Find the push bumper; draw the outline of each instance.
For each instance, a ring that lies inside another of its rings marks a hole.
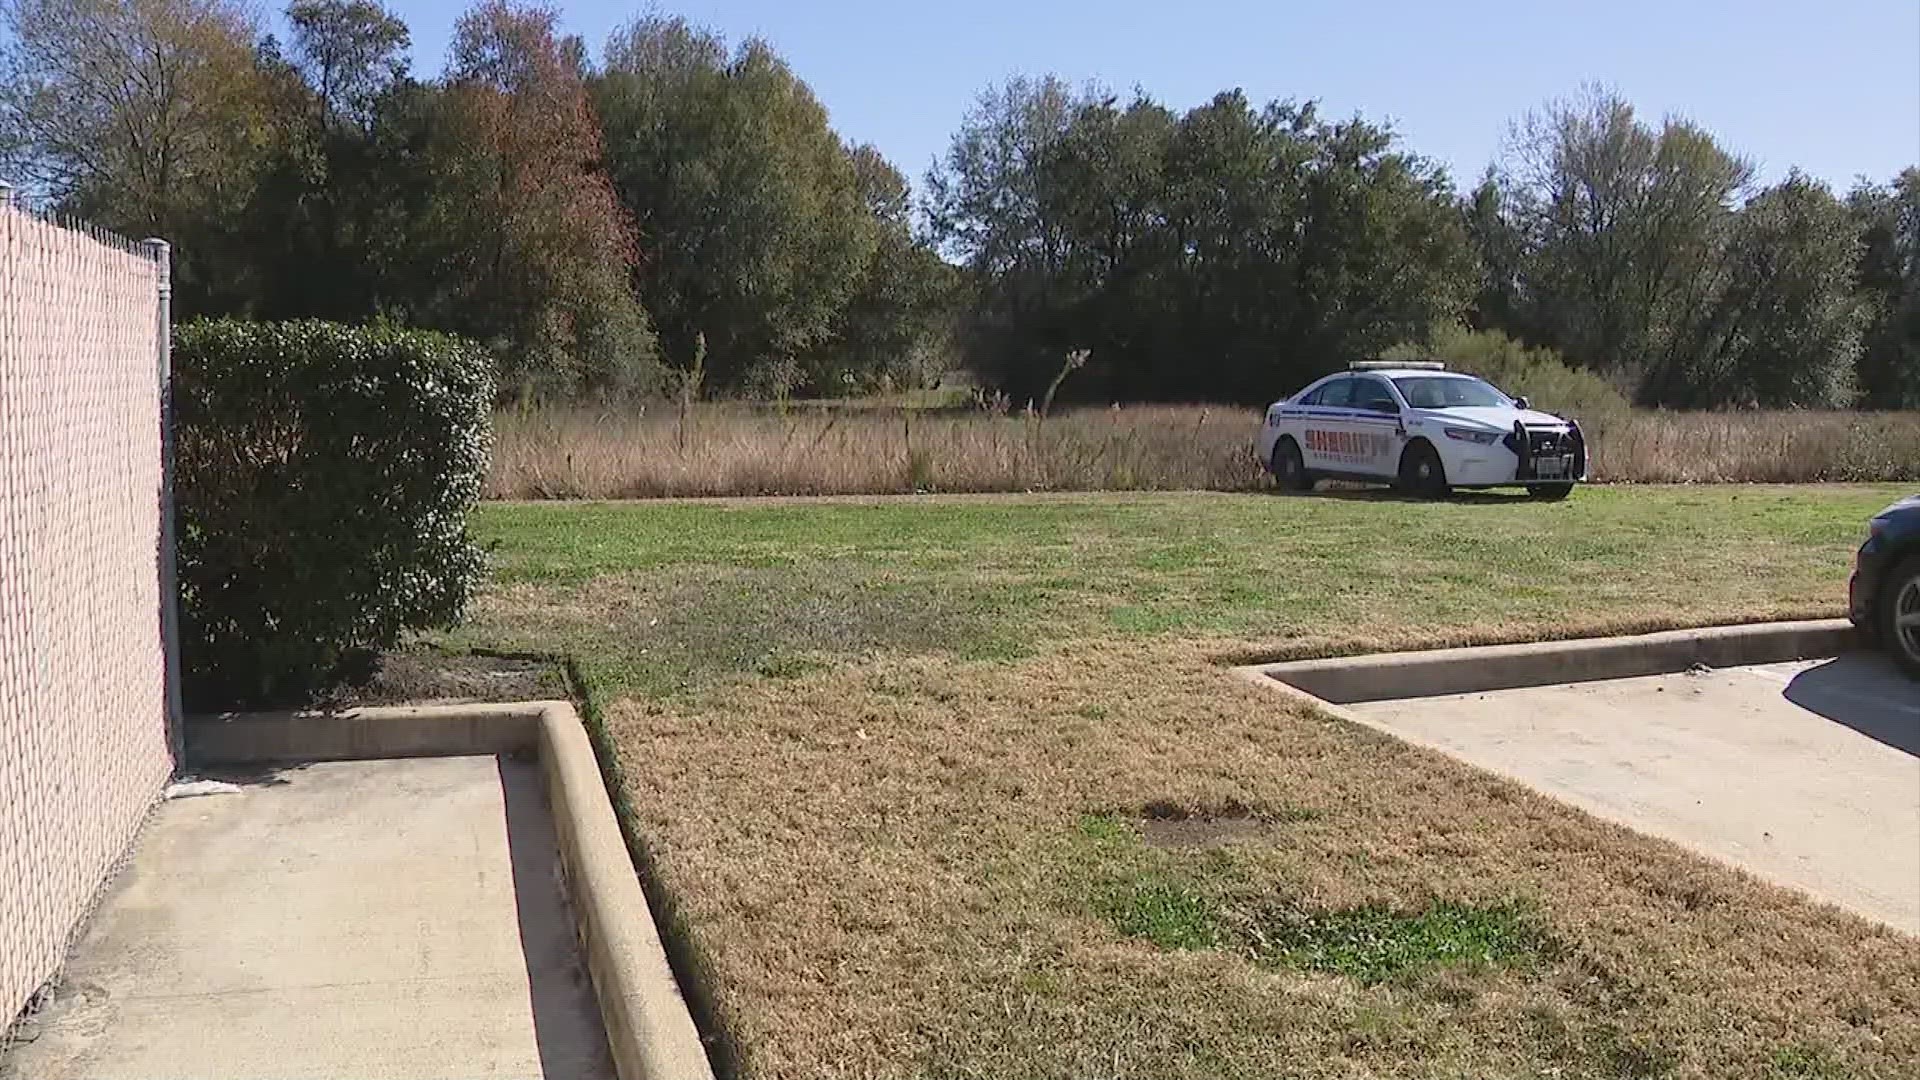
[[[1502,444],[1516,458],[1515,483],[1539,482],[1562,483],[1584,480],[1587,474],[1587,450],[1585,437],[1577,422],[1568,421],[1565,429],[1529,428],[1516,421],[1512,432],[1503,439]]]
[[[1453,459],[1446,462],[1449,483],[1461,487],[1488,487],[1579,482],[1587,479],[1587,457],[1584,437],[1577,424],[1569,424],[1566,429],[1527,429],[1516,423],[1515,430],[1493,445],[1475,446],[1463,453],[1457,450]]]

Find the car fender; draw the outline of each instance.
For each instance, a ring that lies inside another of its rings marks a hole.
[[[1484,445],[1463,442],[1445,437],[1436,423],[1431,432],[1422,432],[1417,438],[1434,447],[1449,478],[1463,476],[1469,469],[1469,459],[1477,456],[1483,460],[1487,457],[1487,451],[1501,449],[1498,444]]]

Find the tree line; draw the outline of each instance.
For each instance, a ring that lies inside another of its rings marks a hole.
[[[1462,196],[1437,164],[1403,148],[1389,130],[1360,119],[1326,120],[1310,105],[1252,103],[1235,91],[1180,114],[1150,99],[1076,91],[1056,79],[1014,80],[981,100],[928,182],[932,234],[971,271],[960,342],[974,368],[1021,397],[1049,384],[1070,350],[1089,349],[1092,359],[1067,385],[1093,397],[1263,401],[1344,364],[1465,327],[1499,332],[1603,376],[1643,405],[1920,408],[1920,169],[1907,169],[1886,186],[1863,182],[1843,200],[1800,172],[1755,191],[1752,166],[1682,119],[1649,126],[1619,97],[1599,90],[1548,106],[1517,123],[1505,159]]]
[[[1502,159],[1468,192],[1378,124],[1228,92],[1186,112],[1045,79],[1014,79],[984,94],[918,192],[875,148],[841,140],[814,94],[765,41],[734,44],[676,17],[642,16],[615,31],[596,60],[550,9],[511,0],[482,0],[459,20],[443,73],[415,76],[406,24],[373,0],[292,0],[284,41],[266,32],[244,0],[0,0],[0,173],[111,229],[174,240],[180,314],[399,323],[455,332],[488,345],[508,398],[614,400],[676,394],[840,394],[929,385],[954,368],[1015,399],[1264,401],[1336,366],[1468,328],[1498,331],[1603,377],[1647,405],[1920,407],[1920,169],[1839,196],[1801,173],[1757,189],[1752,165],[1685,120],[1648,124],[1615,96],[1595,90],[1524,117]]]
[[[810,90],[763,41],[736,47],[677,18],[641,17],[615,32],[598,64],[546,7],[484,0],[459,18],[444,74],[428,80],[412,75],[406,24],[373,0],[292,0],[285,41],[267,33],[242,0],[0,0],[8,41],[0,55],[0,170],[54,197],[62,208],[132,236],[165,235],[176,250],[175,305],[179,315],[401,323],[455,332],[490,346],[507,396],[627,399],[705,388],[767,394],[862,391],[938,377],[940,332],[958,273],[913,235],[907,179],[872,147],[843,144]]]

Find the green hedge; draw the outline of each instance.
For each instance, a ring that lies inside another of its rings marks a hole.
[[[476,345],[443,334],[308,321],[278,324],[219,321],[184,325],[174,331],[176,478],[183,682],[190,709],[294,705],[355,672],[409,631],[452,626],[483,576],[484,558],[467,530],[467,514],[478,497],[490,449],[493,389],[488,358]]]

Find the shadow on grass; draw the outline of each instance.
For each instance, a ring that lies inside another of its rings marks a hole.
[[[1454,490],[1446,497],[1438,498],[1408,493],[1389,487],[1341,487],[1314,491],[1289,491],[1282,489],[1267,489],[1275,494],[1292,497],[1370,503],[1458,504],[1469,505],[1519,505],[1539,502],[1520,489]]]

